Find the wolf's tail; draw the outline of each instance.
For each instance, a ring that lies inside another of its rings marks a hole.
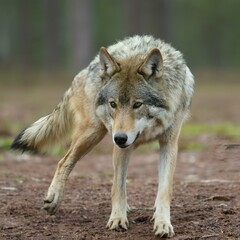
[[[71,130],[72,122],[73,118],[71,109],[70,108],[69,100],[72,92],[70,88],[64,95],[62,100],[57,106],[52,113],[46,116],[41,118],[32,124],[32,125],[20,132],[13,142],[11,146],[12,149],[17,150],[37,152],[43,149],[47,149],[50,146],[64,139],[68,136]]]

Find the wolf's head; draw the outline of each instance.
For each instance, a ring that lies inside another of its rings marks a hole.
[[[117,60],[112,57],[105,48],[101,48],[99,56],[102,71],[101,76],[104,85],[100,91],[96,103],[96,113],[108,130],[112,134],[113,142],[117,145],[122,148],[128,147],[136,141],[146,129],[151,128],[157,121],[159,126],[161,123],[161,112],[166,112],[168,108],[166,104],[165,98],[161,90],[160,84],[163,70],[161,52],[156,48],[152,49],[146,56],[144,59],[140,56],[133,58],[121,60]]]

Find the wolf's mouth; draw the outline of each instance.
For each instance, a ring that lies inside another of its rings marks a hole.
[[[118,147],[122,148],[126,148],[133,144],[137,139],[140,135],[140,132],[138,132],[134,140],[131,144],[117,144]]]

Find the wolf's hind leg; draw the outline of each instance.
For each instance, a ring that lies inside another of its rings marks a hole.
[[[106,132],[104,128],[99,129],[91,128],[89,128],[79,131],[81,135],[76,138],[72,142],[71,146],[68,152],[63,159],[59,161],[56,171],[51,184],[48,190],[47,195],[44,201],[44,209],[50,213],[50,214],[54,214],[57,210],[62,200],[63,200],[65,183],[70,173],[74,167],[77,161],[83,157],[87,153],[103,138]]]
[[[113,153],[113,163],[114,173],[112,191],[111,197],[112,199],[112,210],[110,218],[107,224],[107,228],[111,229],[112,230],[118,230],[123,229],[127,230],[128,224],[127,214],[128,206],[126,196],[126,180],[128,164],[133,148],[134,147],[130,147],[123,149],[118,148],[120,147],[114,146]]]

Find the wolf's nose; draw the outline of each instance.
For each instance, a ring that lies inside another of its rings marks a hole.
[[[121,147],[122,146],[124,146],[128,139],[128,136],[126,134],[122,133],[118,133],[114,135],[114,140],[117,145]]]

